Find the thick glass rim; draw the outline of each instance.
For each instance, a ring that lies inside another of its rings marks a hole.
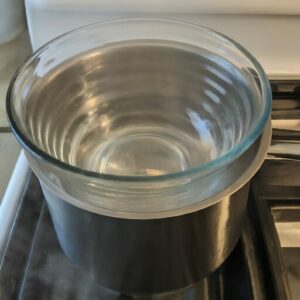
[[[25,149],[32,155],[66,171],[90,178],[102,180],[118,181],[123,182],[149,182],[176,179],[216,169],[230,163],[237,158],[249,148],[257,139],[261,134],[264,127],[269,117],[271,111],[272,95],[270,85],[267,76],[260,64],[254,56],[240,44],[225,35],[211,29],[192,23],[173,19],[155,18],[128,18],[124,19],[120,19],[95,23],[78,28],[63,34],[53,39],[34,52],[18,69],[12,78],[7,91],[6,100],[6,109],[9,123],[14,134],[21,145]],[[41,54],[54,44],[62,42],[66,39],[79,34],[87,30],[103,26],[113,25],[119,23],[129,23],[131,22],[137,23],[156,22],[163,24],[185,26],[186,28],[197,29],[201,31],[205,31],[217,39],[222,39],[228,42],[238,49],[253,65],[259,77],[261,85],[263,103],[262,112],[256,124],[244,139],[232,147],[229,151],[213,160],[203,164],[181,171],[161,175],[149,176],[138,176],[134,175],[130,176],[94,172],[71,165],[56,158],[48,154],[29,140],[19,127],[13,115],[13,95],[15,84],[25,68],[31,64],[32,60]]]

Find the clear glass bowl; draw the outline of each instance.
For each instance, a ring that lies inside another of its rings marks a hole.
[[[16,73],[9,88],[7,100],[8,117],[13,131],[25,150],[30,163],[44,186],[65,200],[85,209],[111,215],[120,213],[139,214],[165,212],[197,204],[226,189],[234,180],[230,174],[233,165],[259,138],[270,115],[271,105],[271,94],[267,77],[256,59],[241,46],[227,37],[208,29],[193,24],[176,21],[156,19],[128,19],[95,24],[78,29],[54,39],[36,52]]]

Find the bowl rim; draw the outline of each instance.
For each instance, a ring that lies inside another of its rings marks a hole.
[[[257,59],[247,50],[237,42],[223,34],[211,29],[192,23],[175,19],[159,18],[125,18],[95,23],[77,28],[61,35],[53,39],[38,49],[17,69],[10,82],[6,96],[6,109],[9,124],[15,136],[23,148],[29,152],[32,156],[45,161],[63,170],[93,179],[127,182],[155,182],[164,180],[179,179],[183,177],[190,176],[220,168],[225,165],[230,163],[244,153],[257,139],[261,134],[271,112],[272,96],[270,85],[266,74]],[[252,63],[259,77],[262,92],[263,106],[262,113],[256,124],[244,139],[235,145],[226,153],[206,163],[181,171],[159,175],[150,176],[126,175],[117,175],[105,173],[100,173],[80,168],[62,161],[50,155],[29,140],[19,127],[14,117],[13,110],[13,96],[15,84],[25,68],[31,64],[32,60],[36,58],[54,44],[59,43],[73,36],[75,36],[85,31],[121,23],[129,23],[131,22],[137,23],[140,22],[156,22],[161,24],[176,25],[184,26],[193,30],[197,29],[213,36],[218,39],[222,39],[231,44]]]

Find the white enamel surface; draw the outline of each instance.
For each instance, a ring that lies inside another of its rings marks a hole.
[[[300,24],[300,1],[253,1],[242,4],[238,1],[226,1],[220,2],[215,0],[211,1],[172,1],[173,5],[165,5],[171,1],[140,1],[128,0],[124,1],[116,0],[111,1],[105,0],[98,1],[90,0],[86,2],[72,1],[72,6],[70,0],[59,1],[41,0],[26,0],[26,11],[32,46],[36,49],[56,36],[78,27],[92,23],[119,18],[138,17],[142,16],[164,18],[172,18],[194,23],[211,28],[229,36],[237,41],[249,50],[260,62],[271,79],[300,79],[300,36],[299,32]],[[84,9],[77,9],[84,4]]]
[[[300,246],[300,222],[275,222],[276,227],[280,241],[281,247],[284,248],[284,247],[291,248],[299,248]]]
[[[30,4],[38,9],[48,10],[85,11],[92,11],[96,10],[105,12],[146,13],[152,12],[155,13],[159,12],[164,13],[226,13],[261,14],[295,14],[300,13],[300,2],[297,0],[287,0],[283,1],[269,0],[255,0],[249,1],[227,0],[163,0],[145,0],[141,1],[135,0],[79,0],[29,0]]]
[[[4,253],[7,242],[9,238],[10,231],[13,225],[24,191],[29,175],[30,171],[27,161],[23,152],[21,152],[16,164],[11,178],[3,198],[0,208],[0,264]]]

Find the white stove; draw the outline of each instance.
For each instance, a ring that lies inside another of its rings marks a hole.
[[[140,17],[170,18],[190,22],[214,29],[232,38],[241,44],[253,54],[262,64],[270,79],[293,79],[300,78],[300,62],[299,58],[300,48],[300,37],[299,33],[300,23],[300,2],[295,0],[279,1],[255,0],[250,2],[229,0],[223,1],[194,0],[182,1],[178,0],[158,1],[149,0],[145,1],[127,0],[98,0],[78,1],[62,0],[58,1],[44,0],[26,0],[26,13],[32,46],[34,50],[54,37],[80,26],[117,18]]]

